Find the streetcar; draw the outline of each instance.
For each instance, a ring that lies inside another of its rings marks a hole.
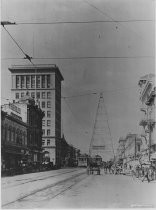
[[[78,158],[78,167],[87,167],[88,163],[88,155],[86,154],[81,154]]]

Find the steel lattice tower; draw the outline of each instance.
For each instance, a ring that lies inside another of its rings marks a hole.
[[[108,117],[106,109],[104,102],[103,94],[101,92],[100,95],[97,109],[96,114],[93,130],[90,146],[89,151],[89,155],[92,157],[96,155],[100,155],[102,157],[103,161],[107,161],[114,157],[114,150],[113,145],[110,128],[109,126]]]

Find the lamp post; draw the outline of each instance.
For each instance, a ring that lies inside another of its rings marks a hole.
[[[149,160],[150,162],[151,150],[151,123],[149,119],[149,125],[148,123],[149,131]]]
[[[149,113],[148,125],[149,135],[149,143],[148,148],[149,146],[148,150],[149,148],[149,160],[150,162],[151,150],[151,135],[152,127],[151,118],[151,114],[152,110],[150,108]]]

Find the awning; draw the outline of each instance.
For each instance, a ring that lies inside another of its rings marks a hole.
[[[152,156],[151,157],[150,156],[151,160],[156,160],[156,152],[150,155]]]
[[[13,154],[20,155],[25,155],[23,153],[19,151],[11,150],[7,149],[9,150],[5,150],[5,153]]]
[[[149,165],[150,164],[149,159],[149,157],[147,156],[143,156],[140,160],[141,164],[144,165]]]

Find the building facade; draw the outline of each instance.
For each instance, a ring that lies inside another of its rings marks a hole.
[[[44,114],[40,108],[36,105],[34,99],[26,95],[26,96],[21,98],[17,103],[10,103],[2,106],[2,112],[4,117],[2,119],[2,146],[4,155],[2,154],[3,158],[4,156],[6,157],[4,159],[8,162],[12,161],[15,164],[9,164],[12,166],[14,165],[16,167],[19,160],[27,162],[41,162],[42,160],[42,119],[44,115]],[[10,146],[9,150],[10,154],[8,155],[8,159],[7,161],[6,155],[7,151]],[[13,158],[13,154],[15,153],[19,153],[19,154],[16,158],[15,154]],[[17,152],[13,151],[17,149]],[[20,152],[22,153],[20,156]]]
[[[117,151],[116,158],[116,162],[121,163],[122,163],[123,171],[124,172],[131,170],[131,166],[132,168],[135,164],[139,164],[139,160],[141,155],[142,147],[142,140],[140,136],[136,134],[129,133],[125,136],[127,137],[121,137],[119,140],[119,145]]]
[[[42,141],[42,146],[45,152],[49,157],[50,162],[51,162],[58,167],[61,165],[61,82],[63,78],[57,66],[55,65],[36,65],[34,66],[27,65],[23,66],[13,66],[9,69],[11,73],[12,81],[12,99],[16,101],[17,100],[22,97],[27,93],[33,98],[34,98],[42,110],[44,111],[45,115],[42,121],[42,130],[43,134]]]
[[[142,139],[136,134],[132,134],[131,133],[127,134],[127,135],[125,139],[124,154],[124,156],[128,159],[137,159],[139,155],[141,152]]]
[[[117,158],[118,160],[124,158],[125,156],[125,147],[126,139],[124,137],[120,137],[119,141],[118,142],[119,144],[117,150]]]
[[[22,115],[26,114],[26,122],[28,127],[27,132],[27,143],[29,151],[29,161],[36,162],[41,162],[42,160],[42,120],[44,116],[44,112],[35,104],[35,100],[29,96],[27,95],[26,95],[19,100],[18,106],[22,108],[22,112],[24,112]],[[25,120],[24,118],[23,121]]]
[[[155,75],[153,74],[149,74],[140,78],[138,85],[139,85],[140,91],[140,98],[141,106],[140,110],[142,111],[142,118],[140,121],[140,126],[142,126],[142,138],[144,141],[144,154],[145,156],[148,154],[149,161],[156,153],[156,120],[155,115],[156,111],[155,100],[156,92],[155,79]],[[156,159],[156,157],[155,157],[155,161]]]
[[[80,150],[69,144],[68,143],[65,138],[64,133],[61,140],[61,167],[65,167],[69,166],[70,167],[74,167],[78,165],[78,158],[80,154]]]
[[[69,146],[66,140],[64,135],[63,134],[61,141],[61,167],[65,167],[68,166],[68,156],[69,158],[68,152],[68,148]]]
[[[27,143],[27,124],[25,123],[19,118],[9,114],[7,112],[1,111],[1,161],[2,171],[8,169],[13,168],[17,168],[20,161],[25,160],[27,157],[28,150]]]

